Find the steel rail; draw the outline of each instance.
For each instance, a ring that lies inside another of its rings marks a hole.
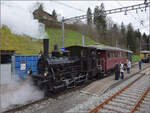
[[[112,101],[113,97],[114,98],[121,93],[126,89],[136,82],[138,80],[144,76],[145,74],[144,72],[142,75],[127,85],[115,93],[111,96],[105,100],[100,104],[95,107],[88,112],[89,113],[93,113],[98,112],[99,108],[100,109],[106,104],[110,101]]]
[[[85,84],[81,86],[77,86],[76,88],[71,89],[67,91],[61,92],[53,96],[47,97],[42,98],[42,99],[27,103],[28,104],[21,105],[14,108],[11,108],[7,110],[1,112],[4,113],[13,113],[17,111],[25,109],[30,106],[32,105],[41,103],[51,98],[53,102],[54,101],[59,100],[57,97],[61,95],[63,95],[69,92],[75,91],[85,86],[86,85],[88,84]]]
[[[36,101],[31,102],[27,104],[16,107],[2,112],[2,113],[6,113],[20,111],[18,110],[24,109],[31,105],[45,101],[49,99],[49,97],[48,99],[47,97]]]
[[[150,90],[150,87],[148,87],[144,92],[142,96],[141,94],[141,96],[133,107],[131,108],[130,113],[136,112],[135,111],[136,109],[142,101],[147,94]]]

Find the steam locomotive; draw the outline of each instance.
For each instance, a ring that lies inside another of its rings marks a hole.
[[[66,89],[75,87],[79,84],[83,84],[85,82],[94,78],[98,79],[102,78],[105,74],[103,74],[113,70],[116,62],[120,63],[120,61],[121,61],[125,62],[128,56],[128,59],[132,52],[127,50],[119,49],[121,48],[116,48],[105,46],[94,45],[92,46],[84,46],[86,47],[80,46],[71,46],[64,49],[66,50],[60,53],[57,48],[57,46],[54,47],[54,51],[50,54],[48,52],[49,40],[44,38],[43,42],[44,47],[44,53],[40,55],[40,60],[39,58],[37,66],[38,72],[38,74],[32,74],[32,70],[28,70],[30,71],[28,72],[32,78],[34,82],[34,84],[44,91],[45,95],[45,96],[49,96],[55,92],[56,91],[58,91],[62,89]]]

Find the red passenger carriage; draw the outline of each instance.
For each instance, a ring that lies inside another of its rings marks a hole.
[[[123,62],[124,64],[127,60],[127,59],[131,60],[131,57],[132,51],[127,50],[118,48],[117,47],[113,47],[100,45],[91,45],[87,47],[90,48],[95,48],[97,52],[97,53],[101,53],[96,55],[98,56],[99,60],[100,58],[100,63],[103,69],[103,70],[105,73],[110,71],[114,69],[116,63],[120,64],[118,63]]]

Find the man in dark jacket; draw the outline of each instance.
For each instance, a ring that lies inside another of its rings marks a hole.
[[[119,74],[120,76],[119,71],[119,66],[117,62],[116,61],[115,68],[115,80],[119,80]]]
[[[138,65],[139,63],[139,68],[141,71],[142,67],[142,60],[139,60]]]

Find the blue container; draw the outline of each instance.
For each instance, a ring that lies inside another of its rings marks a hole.
[[[30,66],[31,69],[33,74],[37,74],[37,64],[39,57],[39,55],[15,55],[15,57],[14,61],[15,59],[14,63],[15,67],[14,65],[15,69],[15,74],[17,75],[21,78],[25,78],[27,76],[27,72]]]

